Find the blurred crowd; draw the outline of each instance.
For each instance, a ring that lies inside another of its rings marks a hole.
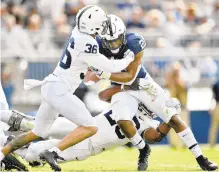
[[[114,13],[121,17],[124,21],[128,29],[136,29],[144,35],[155,35],[160,37],[152,40],[152,44],[148,40],[148,46],[160,48],[168,46],[174,46],[199,47],[206,43],[199,40],[201,35],[219,32],[219,1],[215,0],[211,0],[188,2],[184,0],[173,0],[169,1],[165,0],[111,0],[113,1],[105,0],[97,1],[99,0],[1,0],[1,49],[5,51],[2,52],[3,57],[20,56],[25,55],[29,57],[34,57],[42,55],[49,56],[48,52],[54,52],[51,54],[56,54],[58,49],[62,48],[65,42],[65,41],[75,24],[75,18],[78,11],[81,7],[90,4],[97,4],[104,8],[107,13]],[[217,34],[218,39],[214,42],[213,46],[219,47],[219,35]],[[189,40],[183,42],[181,38],[185,38],[187,34]],[[188,34],[194,34],[192,36]],[[215,39],[215,35],[212,37]]]

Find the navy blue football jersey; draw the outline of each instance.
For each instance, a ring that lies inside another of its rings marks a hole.
[[[103,48],[101,41],[102,40],[98,37],[96,37],[96,39],[99,45],[99,52],[105,56],[109,58],[120,59],[122,59],[124,56],[124,54],[128,49],[132,51],[135,55],[139,53],[140,52],[145,49],[146,45],[146,43],[143,37],[135,33],[127,33],[126,36],[126,44],[124,45],[120,48],[120,52],[115,55],[116,54],[111,53],[111,51],[105,48]],[[141,68],[139,72],[138,73],[137,78],[145,78],[147,72],[146,71],[144,67],[145,66],[141,66]],[[113,81],[112,84],[115,84]],[[125,71],[125,70],[126,69],[122,70]]]

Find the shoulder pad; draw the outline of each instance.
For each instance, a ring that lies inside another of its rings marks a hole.
[[[128,33],[126,34],[127,44],[130,50],[134,52],[135,55],[145,49],[146,45],[146,43],[143,37],[135,33]]]
[[[75,41],[75,48],[79,50],[81,52],[88,52],[93,50],[89,50],[91,49],[95,46],[98,51],[99,54],[99,46],[96,40],[96,39],[93,38],[87,35],[86,37],[86,35],[82,37],[77,37],[77,39]]]

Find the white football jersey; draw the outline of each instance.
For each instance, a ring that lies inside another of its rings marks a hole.
[[[103,55],[99,53],[99,48],[98,43],[97,43],[95,38],[90,35],[79,32],[77,28],[75,27],[72,32],[70,37],[66,45],[66,47],[56,68],[54,72],[54,75],[58,76],[60,79],[64,81],[74,90],[78,87],[82,80],[81,81],[81,76],[86,73],[87,70],[89,66],[91,66],[102,71],[111,72],[118,72],[127,67],[128,65],[133,59],[129,58],[124,59],[120,60],[110,60]]]
[[[98,154],[103,151],[106,150],[110,149],[117,146],[121,146],[129,142],[129,139],[124,136],[124,135],[117,124],[114,118],[111,110],[108,110],[103,112],[95,118],[96,118],[98,126],[98,130],[97,134],[96,134],[89,139],[91,139],[91,143],[93,147],[92,154]],[[145,130],[150,127],[157,128],[159,122],[155,120],[149,118],[141,112],[137,111],[136,115],[134,116],[132,120],[135,125],[138,132],[140,134]]]

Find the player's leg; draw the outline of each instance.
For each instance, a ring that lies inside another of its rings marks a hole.
[[[13,111],[9,110],[9,107],[7,102],[1,85],[0,86],[0,121],[1,121],[7,124],[14,130],[18,130],[20,129],[24,131],[28,131],[32,129],[33,127],[33,118],[29,117],[24,114],[17,111]]]
[[[56,82],[54,83],[48,84],[48,93],[52,96],[45,96],[47,102],[53,106],[58,112],[71,121],[78,125],[78,127],[72,131],[65,137],[55,146],[52,148],[48,150],[46,150],[40,154],[41,158],[47,161],[53,169],[57,170],[61,170],[59,166],[55,162],[57,158],[56,158],[61,151],[63,151],[69,147],[74,145],[80,142],[93,135],[97,132],[97,127],[95,119],[92,117],[90,113],[86,108],[83,102],[74,95],[71,92],[68,86],[65,84],[61,82]]]
[[[130,95],[124,92],[122,92],[115,94],[112,98],[111,105],[113,116],[114,116],[117,123],[124,134],[127,138],[129,138],[132,143],[137,147],[141,149],[145,146],[143,141],[141,137],[138,133],[136,128],[133,122],[132,123],[132,119],[136,113],[138,109],[138,100],[133,97]]]
[[[57,98],[58,99],[53,100],[52,104],[56,104],[56,108],[59,109],[60,114],[61,114],[69,120],[75,123],[78,127],[68,134],[57,146],[57,148],[61,151],[62,151],[73,145],[74,145],[87,138],[93,135],[97,132],[96,120],[92,117],[90,113],[86,108],[83,102],[74,95],[73,95],[69,92],[64,95]]]
[[[60,156],[64,158],[66,163],[67,160],[68,161],[72,161],[83,160],[90,156],[91,156],[91,147],[89,143],[90,142],[89,139],[83,141],[78,144],[71,147],[61,152],[60,151]],[[31,162],[40,161],[39,154],[45,150],[52,148],[54,146],[60,142],[60,140],[54,139],[50,139],[52,140],[40,141],[35,143],[31,143],[26,152],[26,154],[24,158],[26,161]],[[64,161],[60,161],[58,162],[62,162]]]
[[[64,117],[58,117],[54,122],[49,131],[48,132],[48,138],[62,139],[70,132],[77,128],[78,126],[70,121]],[[60,126],[65,126],[61,128],[63,129],[60,129]]]
[[[138,100],[132,96],[124,92],[119,92],[112,97],[111,106],[113,114],[114,115],[118,125],[126,137],[129,138],[130,142],[139,149],[139,153],[138,168],[139,171],[143,171],[147,169],[148,165],[148,158],[150,154],[150,149],[149,145],[145,144],[145,142],[137,131],[135,124],[132,121],[132,119],[136,113],[138,109]]]
[[[135,91],[128,91],[129,93],[137,98],[145,104],[149,110],[153,111],[155,113],[166,123],[172,128],[173,128],[183,142],[191,152],[192,152],[199,164],[202,169],[213,170],[217,169],[217,165],[209,161],[204,157],[202,152],[192,132],[188,126],[181,119],[179,115],[179,110],[178,103],[175,99],[169,98],[161,87],[157,84],[148,76],[147,80],[149,80],[151,85],[156,88],[157,95],[150,94],[149,95],[147,91],[141,90],[137,92]]]
[[[40,138],[41,137],[46,137],[49,130],[49,129],[56,118],[57,118],[58,114],[48,103],[43,100],[42,101],[42,102],[36,116],[35,123],[33,130],[27,133],[24,133],[18,136],[10,142],[1,150],[0,155],[0,161],[7,155],[12,152],[29,143]]]
[[[3,89],[1,83],[0,84],[0,110],[9,110],[9,108],[8,104],[6,100],[5,93],[4,95]]]

